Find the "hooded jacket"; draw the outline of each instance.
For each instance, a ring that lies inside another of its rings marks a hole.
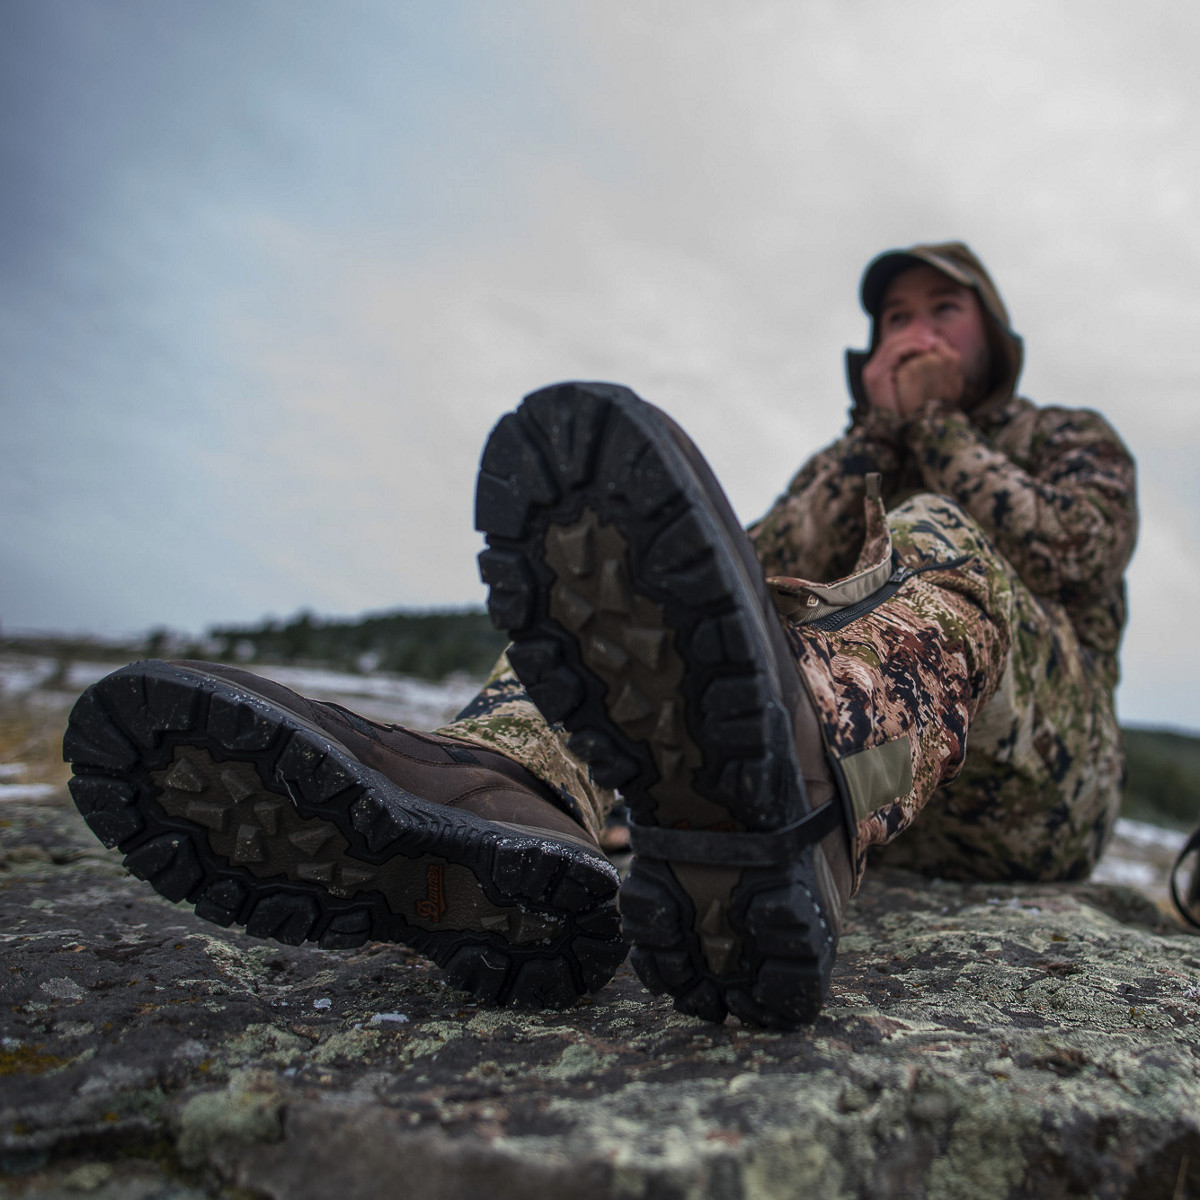
[[[1013,332],[1004,303],[982,264],[963,243],[923,244],[882,255],[868,266],[861,285],[862,304],[873,320],[868,350],[847,352],[847,376],[853,402],[848,432],[809,460],[750,534],[767,575],[835,580],[851,571],[865,534],[864,503],[866,473],[880,472],[884,502],[889,509],[916,492],[930,491],[953,498],[977,521],[1028,588],[1041,602],[1061,605],[1105,682],[1114,687],[1118,676],[1116,655],[1126,616],[1123,575],[1136,541],[1137,516],[1134,461],[1114,429],[1094,410],[1036,406],[1015,391],[1023,359],[1021,339]],[[984,309],[992,360],[987,395],[968,413],[933,404],[909,422],[868,406],[861,370],[879,340],[875,317],[888,281],[905,267],[925,262],[974,290]]]

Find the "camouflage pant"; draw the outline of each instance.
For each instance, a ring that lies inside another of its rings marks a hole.
[[[868,519],[862,567],[890,551],[893,561],[916,573],[867,597],[850,620],[835,616],[809,624],[786,620],[800,669],[821,717],[828,746],[841,766],[858,818],[858,878],[871,851],[885,862],[952,878],[1045,880],[1084,878],[1098,859],[1116,817],[1123,763],[1110,686],[1096,676],[1063,609],[1035,599],[971,517],[946,497],[920,493],[884,515],[881,503]],[[475,700],[441,732],[503,751],[576,801],[586,827],[595,834],[617,797],[593,782],[586,767],[568,752],[563,727],[547,725],[503,657]],[[798,590],[804,580],[772,580],[779,597]],[[899,838],[920,813],[920,837]]]

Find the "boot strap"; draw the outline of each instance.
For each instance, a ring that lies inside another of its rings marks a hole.
[[[675,829],[631,823],[629,827],[633,852],[636,856],[682,863],[753,867],[785,865],[796,858],[805,847],[815,844],[842,825],[841,805],[834,799],[782,829],[765,832],[724,832],[708,830]]]

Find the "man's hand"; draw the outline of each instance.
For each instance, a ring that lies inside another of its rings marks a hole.
[[[879,347],[863,369],[863,381],[870,406],[893,412],[902,420],[910,420],[921,412],[931,400],[939,400],[957,406],[963,395],[965,380],[961,359],[954,349],[939,337],[924,330],[892,337]]]

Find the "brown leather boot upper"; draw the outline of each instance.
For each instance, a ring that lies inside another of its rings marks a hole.
[[[565,812],[547,786],[519,764],[499,753],[446,736],[415,732],[399,726],[372,721],[333,703],[309,699],[280,684],[236,667],[198,660],[174,660],[176,665],[219,677],[258,695],[320,728],[360,761],[420,798],[466,811],[484,819],[512,824],[599,848],[584,828]]]
[[[792,711],[796,748],[811,809],[817,809],[828,803],[841,804],[841,798],[825,753],[825,748],[815,708],[805,688]],[[853,890],[854,874],[850,841],[844,828],[839,827],[827,834],[816,847],[815,861],[817,873],[824,876],[822,889],[832,909],[831,915],[836,933],[840,938],[845,905]]]

